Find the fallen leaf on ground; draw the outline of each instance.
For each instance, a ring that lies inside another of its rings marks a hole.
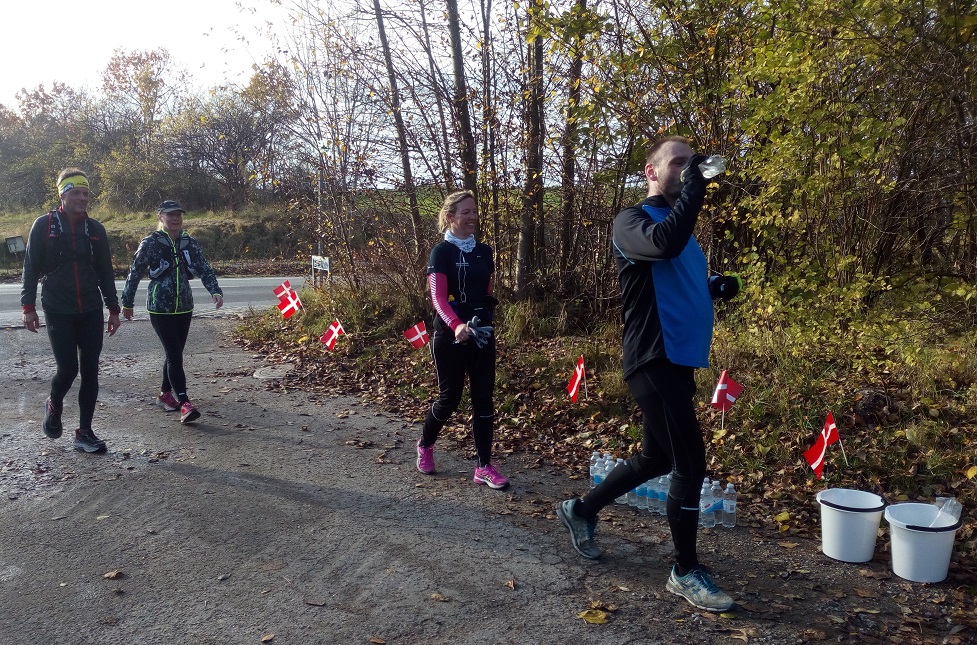
[[[325,606],[326,602],[325,598],[314,597],[304,599],[305,603],[312,606]]]
[[[103,578],[108,579],[116,579],[124,577],[124,574],[122,570],[112,570],[103,574]]]
[[[266,633],[266,634],[262,636],[261,641],[263,643],[268,643],[274,640],[275,636],[273,633]]]
[[[516,586],[515,580],[513,579],[509,579],[505,584],[505,586],[513,590],[515,590]]]
[[[858,571],[863,577],[874,579],[887,579],[890,577],[887,573],[881,572],[877,572],[870,570],[866,569],[862,569]]]
[[[577,614],[577,617],[582,619],[589,624],[606,624],[609,619],[609,612],[595,609],[588,609]]]
[[[431,599],[436,601],[443,602],[448,602],[451,600],[445,596],[438,592],[436,592],[431,594]]]
[[[751,629],[738,629],[730,631],[730,638],[737,640],[741,640],[744,642],[749,642],[750,637],[755,636],[755,630]]]

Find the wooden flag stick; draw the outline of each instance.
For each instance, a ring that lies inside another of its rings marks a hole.
[[[843,444],[840,438],[840,433],[839,436],[838,442],[841,448],[841,449],[845,463],[846,463],[846,467],[850,467],[850,465],[847,459],[847,458]]]

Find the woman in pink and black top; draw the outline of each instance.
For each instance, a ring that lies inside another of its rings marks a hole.
[[[469,324],[477,316],[479,329],[492,326],[496,301],[492,294],[494,267],[493,251],[488,245],[476,242],[474,234],[478,218],[474,196],[469,190],[447,195],[439,214],[439,224],[445,239],[432,249],[427,269],[431,297],[435,312],[432,350],[440,394],[427,413],[422,436],[417,442],[417,469],[424,474],[435,473],[433,446],[441,430],[460,404],[466,375],[469,379],[473,416],[473,433],[478,461],[472,481],[497,489],[506,488],[510,482],[490,463],[494,429],[494,390],[496,351],[494,334],[475,335]]]

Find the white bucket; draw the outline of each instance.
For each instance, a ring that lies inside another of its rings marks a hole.
[[[940,515],[938,506],[921,503],[898,503],[885,509],[885,518],[890,525],[892,565],[893,572],[900,577],[910,581],[933,583],[942,581],[947,577],[956,531],[961,525],[961,521],[946,514]]]
[[[880,496],[868,492],[845,489],[828,489],[818,493],[816,498],[821,507],[822,539],[822,551],[827,556],[841,561],[856,563],[870,561],[874,554],[876,540],[885,504]]]

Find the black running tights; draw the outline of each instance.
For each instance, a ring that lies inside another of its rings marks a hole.
[[[433,446],[442,428],[460,404],[467,374],[469,382],[472,406],[472,428],[479,467],[490,464],[494,429],[494,404],[493,397],[495,381],[496,350],[494,336],[483,348],[478,348],[473,339],[465,343],[454,344],[454,334],[435,332],[431,345],[438,381],[439,395],[426,416],[421,443],[426,447]]]
[[[150,313],[151,323],[162,344],[165,355],[162,371],[161,393],[172,390],[174,394],[181,403],[189,401],[186,391],[186,378],[183,363],[183,355],[188,335],[192,317],[192,312],[176,314],[164,314]]]
[[[104,321],[102,309],[80,314],[56,314],[45,311],[45,318],[48,335],[57,366],[57,371],[51,382],[50,396],[53,404],[60,406],[79,373],[81,377],[78,397],[80,429],[91,430],[98,394],[98,363],[103,344],[103,329]]]
[[[676,365],[666,360],[656,360],[640,368],[628,381],[629,388],[643,414],[643,436],[641,452],[615,468],[601,484],[590,491],[577,506],[577,512],[584,517],[592,517],[617,498],[650,479],[673,472],[666,507],[667,517],[675,548],[679,570],[683,574],[697,565],[697,538],[700,490],[706,468],[704,443],[701,428],[695,415],[694,399],[695,385],[693,368]]]

